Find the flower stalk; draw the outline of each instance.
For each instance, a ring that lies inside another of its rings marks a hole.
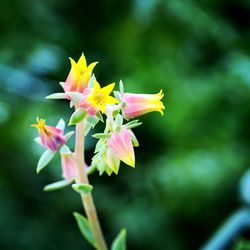
[[[91,192],[87,193],[89,194],[81,194],[81,197],[83,205],[85,211],[96,242],[97,248],[99,250],[107,250],[106,242],[105,242],[98,218],[96,210]],[[76,172],[76,183],[81,184],[89,184],[87,173],[87,171],[83,171],[83,168],[86,168],[84,157],[84,120],[82,121],[76,125],[75,144],[75,149],[74,156],[75,158],[77,171]]]

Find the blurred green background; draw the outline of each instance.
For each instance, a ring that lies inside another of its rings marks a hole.
[[[21,249],[30,250],[91,249],[81,237],[71,211],[83,211],[79,198],[70,188],[52,193],[44,193],[42,187],[61,178],[59,159],[54,160],[39,176],[34,172],[41,150],[33,141],[36,131],[30,127],[36,116],[46,118],[49,124],[55,124],[61,116],[67,121],[71,113],[67,102],[43,99],[49,93],[62,91],[58,83],[65,80],[70,68],[68,56],[78,59],[83,51],[89,62],[99,60],[95,73],[100,82],[105,84],[122,79],[128,92],[147,93],[156,93],[162,88],[165,94],[166,113],[162,118],[157,112],[142,117],[143,125],[134,130],[140,142],[140,147],[136,149],[137,164],[135,170],[123,165],[118,176],[105,176],[99,177],[97,173],[89,178],[95,187],[93,193],[105,235],[109,244],[123,226],[128,229],[128,249],[168,249],[187,250],[197,249],[203,245],[215,230],[240,204],[238,193],[238,184],[241,176],[250,167],[250,133],[249,129],[250,113],[250,1],[244,0],[200,0],[131,0],[127,1],[31,0],[1,0],[0,17],[0,135],[1,168],[0,179],[0,249],[6,250]],[[87,160],[91,159],[95,142],[93,138],[87,137]]]

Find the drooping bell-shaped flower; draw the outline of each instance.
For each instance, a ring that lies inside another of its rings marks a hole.
[[[151,112],[155,111],[160,112],[162,116],[163,115],[163,111],[165,108],[161,100],[162,99],[164,95],[162,91],[162,89],[159,93],[155,94],[141,94],[125,93],[122,97],[122,101],[126,104],[122,111],[124,118],[129,119]]]
[[[57,151],[62,145],[66,143],[66,141],[63,134],[64,133],[63,130],[60,129],[55,127],[49,126],[46,125],[44,119],[39,119],[37,116],[37,124],[32,124],[31,126],[37,128],[40,136],[42,145],[46,148],[48,148],[53,151]]]
[[[106,162],[107,166],[114,172],[115,172],[117,175],[119,170],[120,164],[120,160],[116,155],[111,148],[107,148],[106,152],[105,152],[103,157],[105,162]]]
[[[76,167],[74,158],[72,153],[67,153],[69,154],[61,154],[61,158],[62,172],[63,178],[66,180],[73,180],[76,176]]]
[[[94,87],[92,88],[86,88],[83,93],[83,96],[79,103],[79,107],[84,109],[87,111],[88,115],[92,116],[96,115],[97,112],[100,111],[104,114],[107,105],[109,104],[113,104],[118,103],[118,100],[110,95],[116,83],[112,83],[102,88],[101,88],[99,83],[95,80],[94,83]]]
[[[84,89],[88,86],[88,83],[91,77],[93,69],[98,62],[94,62],[87,66],[86,58],[85,58],[84,54],[82,54],[77,63],[72,58],[70,58],[71,68],[70,72],[67,78],[63,87],[65,92],[78,92],[83,93]]]
[[[135,158],[133,146],[132,141],[132,135],[128,129],[124,128],[123,128],[118,132],[114,132],[108,140],[108,145],[116,156],[118,158],[125,163],[130,166],[133,167],[135,166]]]

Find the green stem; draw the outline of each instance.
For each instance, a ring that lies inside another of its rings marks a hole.
[[[87,194],[82,194],[81,197],[86,214],[96,242],[97,248],[99,250],[107,250],[107,247],[101,229],[96,210],[91,193]],[[84,168],[85,168],[84,151],[84,121],[82,121],[76,125],[76,129],[75,150],[75,157],[77,168],[77,175],[76,182],[78,183],[89,184],[87,173]]]

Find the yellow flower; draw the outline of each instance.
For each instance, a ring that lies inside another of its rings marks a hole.
[[[110,95],[115,85],[115,83],[112,83],[102,88],[101,88],[99,83],[96,81],[94,81],[94,88],[93,88],[91,93],[86,99],[86,100],[89,104],[91,106],[96,109],[101,111],[103,114],[105,111],[106,105],[110,104],[114,104],[118,103],[118,100]]]
[[[71,58],[70,57],[71,68],[70,72],[65,82],[64,89],[65,92],[78,92],[82,93],[85,88],[87,88],[89,80],[90,80],[92,73],[93,70],[97,62],[94,62],[87,66],[86,58],[85,57],[83,53],[77,62],[76,62]]]

